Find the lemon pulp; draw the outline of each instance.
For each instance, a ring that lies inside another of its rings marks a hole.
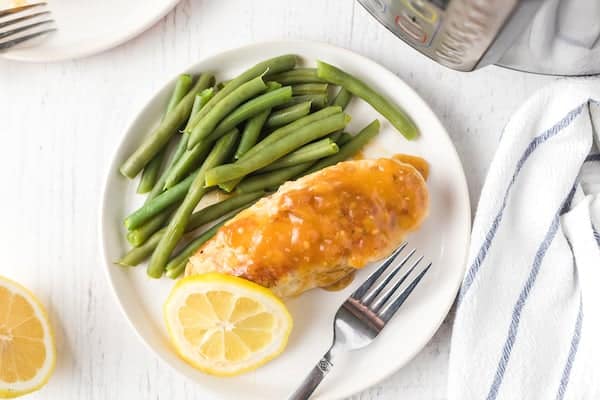
[[[234,375],[257,368],[281,353],[285,346],[292,327],[292,320],[284,304],[267,289],[244,279],[216,273],[210,273],[190,277],[180,280],[173,289],[165,304],[164,312],[165,320],[171,341],[180,356],[193,366],[205,372],[216,375]]]
[[[0,398],[10,398],[20,396],[38,389],[46,383],[54,368],[56,355],[52,331],[43,307],[31,292],[18,284],[7,279],[0,277]]]

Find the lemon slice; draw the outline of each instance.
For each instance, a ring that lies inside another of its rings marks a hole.
[[[52,331],[43,307],[33,294],[20,285],[5,278],[0,277],[0,398],[14,398],[32,392],[42,387],[48,380],[53,371],[55,365],[56,353]]]
[[[181,279],[172,290],[164,306],[164,317],[170,338],[178,354],[187,362],[199,370],[213,375],[224,376],[235,375],[258,368],[281,353],[285,347],[293,324],[291,317],[284,304],[269,290],[245,279],[217,273],[209,273]]]

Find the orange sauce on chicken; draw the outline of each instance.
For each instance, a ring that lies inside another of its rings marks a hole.
[[[422,216],[423,204],[427,203],[427,193],[422,184],[422,177],[414,169],[390,159],[381,159],[368,168],[357,168],[354,163],[343,163],[320,172],[321,176],[308,187],[289,190],[280,198],[277,211],[265,221],[266,216],[244,211],[220,229],[229,247],[238,248],[252,260],[252,268],[244,268],[243,274],[246,278],[267,286],[273,283],[293,265],[297,268],[309,269],[316,264],[336,266],[343,259],[348,267],[361,268],[376,254],[386,250],[397,238],[391,237],[392,233],[413,228],[416,220]],[[340,268],[340,280],[348,274],[349,270]]]
[[[409,164],[416,168],[426,181],[429,175],[429,166],[428,162],[424,159],[420,157],[406,154],[395,154],[392,158],[401,162]]]

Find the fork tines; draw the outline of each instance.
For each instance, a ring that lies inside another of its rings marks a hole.
[[[50,18],[50,12],[43,8],[48,4],[44,2],[37,3],[3,10],[0,10],[0,51],[4,50],[22,43],[47,34],[57,29],[53,26],[54,20]]]
[[[398,257],[407,246],[407,243],[403,243],[400,247],[393,252],[381,265],[350,297],[371,312],[375,314],[385,323],[391,318],[410,295],[431,267],[433,263],[430,263],[407,285],[401,291],[399,290],[407,279],[415,270],[423,260],[423,256],[418,257],[415,261],[411,262],[412,257],[416,254],[416,249],[411,249],[401,261],[394,263]],[[405,265],[410,265],[407,271],[399,278],[394,282],[392,282]],[[391,265],[391,271],[388,271]]]

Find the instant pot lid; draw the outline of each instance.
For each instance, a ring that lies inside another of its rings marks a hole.
[[[587,75],[600,74],[600,1],[594,0],[548,0],[539,9],[528,28],[514,40],[512,44],[495,64],[506,67],[536,73],[556,75]]]

